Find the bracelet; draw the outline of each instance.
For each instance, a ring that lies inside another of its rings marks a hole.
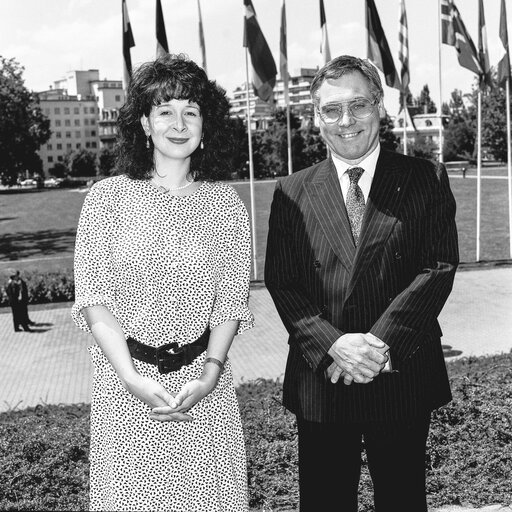
[[[219,360],[215,358],[211,357],[207,357],[204,362],[204,364],[211,363],[212,363],[218,366],[221,370],[221,372],[224,371],[224,364]]]

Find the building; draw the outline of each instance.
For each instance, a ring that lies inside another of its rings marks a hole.
[[[291,76],[288,83],[290,112],[302,119],[310,119],[313,115],[313,107],[310,95],[310,86],[317,69],[306,68],[302,68],[292,76]],[[283,80],[278,79],[274,88],[274,97],[272,103],[268,103],[261,100],[254,94],[252,86],[250,84],[249,97],[249,109],[251,121],[251,126],[252,130],[266,129],[273,119],[273,112],[275,108],[286,108],[286,105]],[[245,83],[232,92],[230,115],[233,117],[242,117],[245,121],[247,113],[247,84]]]
[[[121,81],[111,80],[99,80],[99,70],[77,70],[68,72],[64,78],[57,80],[49,90],[38,93],[41,110],[50,121],[51,136],[47,143],[41,147],[38,153],[42,160],[45,175],[57,162],[64,162],[66,154],[81,149],[86,149],[96,154],[104,147],[110,148],[114,145],[116,134],[115,126],[119,108],[123,105],[125,97]]]

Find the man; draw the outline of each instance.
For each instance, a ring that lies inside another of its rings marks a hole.
[[[29,326],[36,324],[28,318],[28,289],[25,281],[21,277],[20,272],[16,271],[15,273],[10,275],[8,282],[6,286],[6,291],[12,311],[14,329],[15,333],[20,331],[20,324],[24,331],[31,331]]]
[[[265,269],[265,282],[289,335],[289,352],[283,386],[283,404],[298,417],[300,512],[337,511],[356,512],[363,440],[373,485],[376,512],[427,512],[425,485],[425,452],[431,411],[452,400],[440,339],[441,333],[437,318],[451,290],[458,261],[458,243],[455,222],[455,203],[444,166],[383,150],[379,143],[380,114],[383,110],[383,90],[378,73],[370,62],[346,55],[335,58],[318,71],[311,85],[316,124],[329,149],[330,158],[277,182],[271,209]]]

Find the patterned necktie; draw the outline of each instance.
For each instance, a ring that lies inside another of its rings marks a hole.
[[[358,167],[354,167],[347,170],[350,181],[350,185],[347,193],[346,202],[346,207],[355,244],[357,246],[358,244],[363,216],[365,207],[365,202],[363,193],[358,183],[361,176],[365,169]]]

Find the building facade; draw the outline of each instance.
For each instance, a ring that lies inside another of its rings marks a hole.
[[[83,149],[89,150],[97,155],[103,147],[112,148],[115,142],[116,132],[115,127],[119,108],[123,105],[125,97],[121,81],[109,80],[99,80],[99,70],[75,71],[67,72],[66,77],[54,82],[54,86],[48,90],[38,93],[41,110],[50,121],[51,137],[40,149],[38,153],[41,159],[45,176],[56,163],[65,161],[66,154]]]
[[[313,118],[313,107],[310,95],[310,86],[317,69],[315,68],[302,68],[290,77],[288,83],[290,112],[303,120]],[[286,108],[286,101],[283,80],[278,79],[274,88],[274,96],[272,101],[267,103],[263,101],[254,94],[251,84],[249,84],[249,110],[251,122],[251,129],[256,130],[263,130],[267,128],[273,119],[275,108]],[[247,105],[247,84],[245,83],[234,90],[230,99],[230,115],[233,117],[240,117],[246,120],[248,108]]]

